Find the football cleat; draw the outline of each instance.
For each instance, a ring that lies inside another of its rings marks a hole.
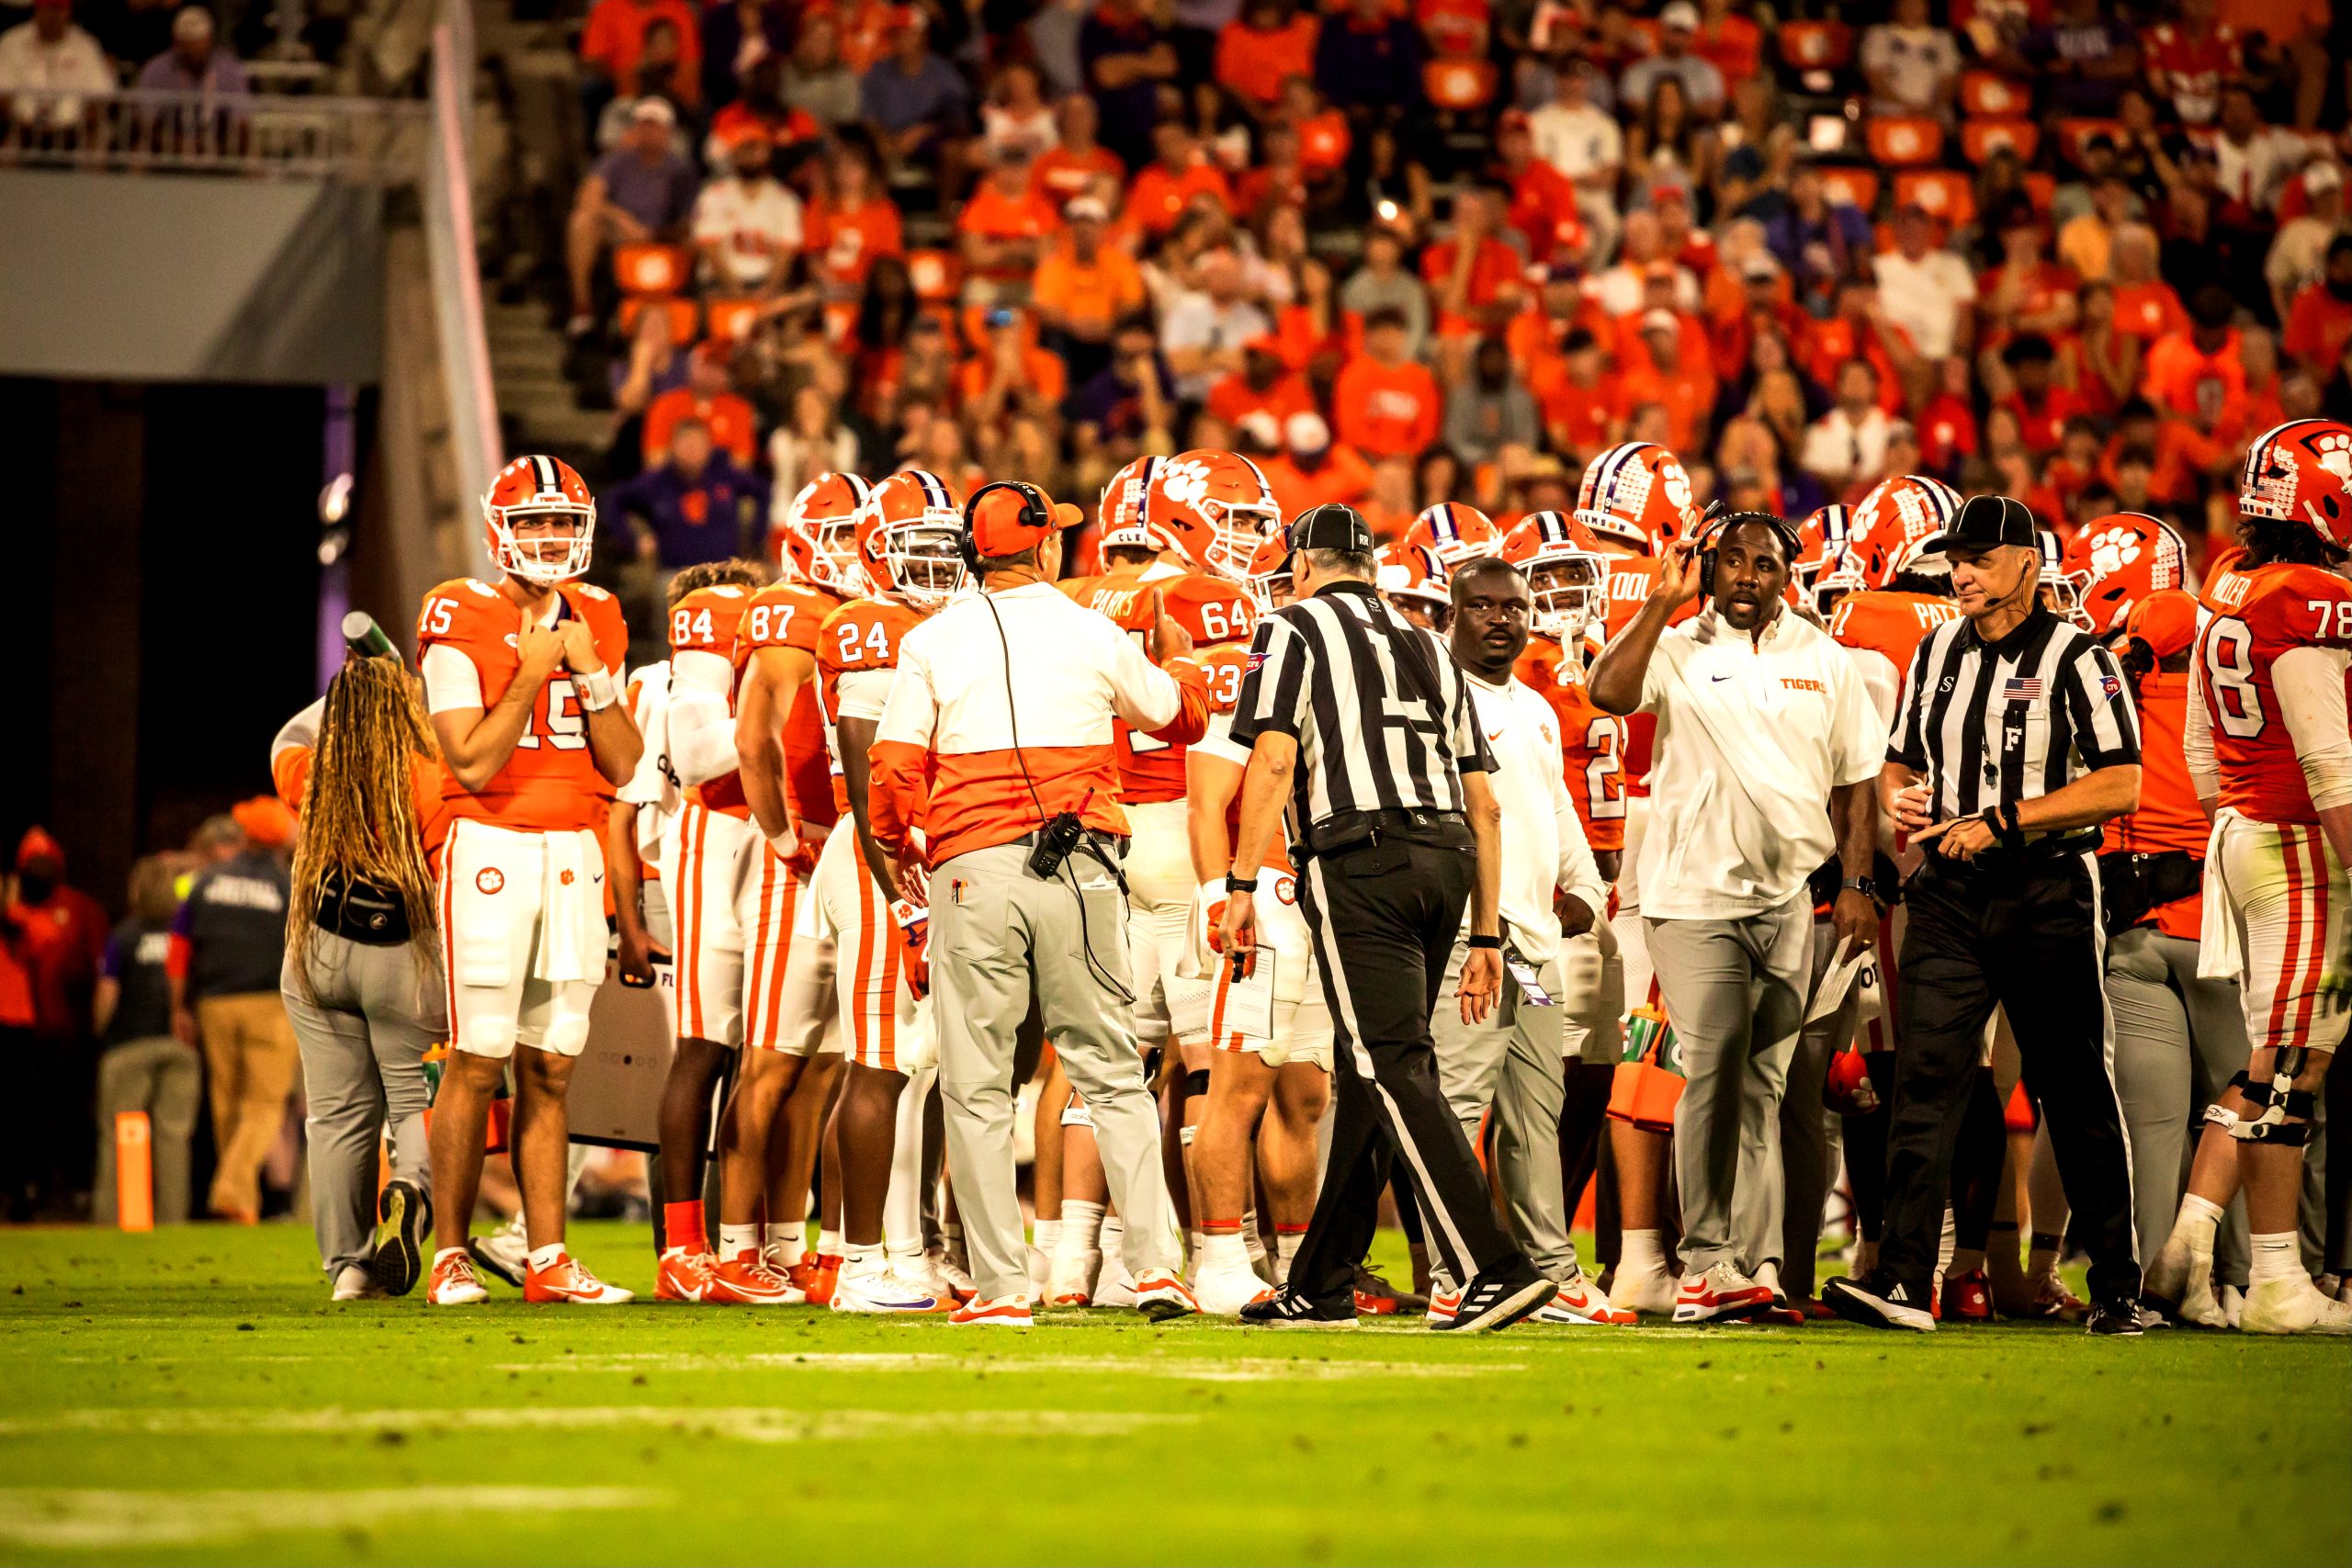
[[[1245,1267],[1229,1265],[1202,1269],[1193,1283],[1199,1310],[1205,1314],[1227,1317],[1238,1316],[1243,1307],[1272,1295],[1272,1290],[1253,1271]]]
[[[950,1317],[951,1324],[963,1326],[992,1326],[1027,1328],[1033,1325],[1034,1320],[1027,1298],[1021,1294],[989,1299],[975,1298],[954,1311]]]
[[[1382,1316],[1426,1311],[1428,1304],[1426,1298],[1396,1286],[1368,1267],[1360,1264],[1355,1269],[1353,1282],[1359,1314]]]
[[[1152,1268],[1136,1277],[1132,1285],[1136,1306],[1148,1320],[1158,1323],[1201,1312],[1200,1304],[1193,1292],[1174,1270]]]
[[[579,1261],[566,1254],[548,1269],[531,1269],[526,1272],[523,1294],[526,1303],[603,1306],[625,1304],[635,1298],[630,1291],[601,1281]]]
[[[1634,1312],[1616,1306],[1577,1269],[1573,1269],[1569,1278],[1559,1282],[1552,1299],[1537,1309],[1533,1316],[1537,1322],[1595,1325],[1630,1325],[1637,1320]]]
[[[519,1212],[508,1224],[486,1236],[469,1237],[466,1247],[474,1264],[481,1271],[520,1290],[527,1271],[528,1247]]]
[[[2245,1333],[2278,1335],[2301,1334],[2352,1335],[2352,1305],[2324,1295],[2307,1277],[2298,1274],[2288,1278],[2267,1280],[2254,1283],[2244,1298],[2237,1326]]]
[[[716,1300],[711,1294],[718,1261],[713,1253],[673,1248],[664,1249],[658,1261],[655,1300],[667,1303],[700,1303]]]
[[[845,1268],[835,1284],[828,1305],[834,1312],[871,1314],[933,1314],[953,1309],[952,1298],[937,1294],[902,1277],[887,1265],[878,1261],[868,1266]]]
[[[808,1303],[818,1305],[828,1305],[842,1263],[841,1257],[812,1252],[805,1253],[801,1261],[791,1266],[788,1272],[791,1282]]]
[[[1941,1318],[1957,1322],[1990,1322],[1995,1314],[1985,1269],[1980,1267],[1959,1274],[1946,1275],[1941,1291]]]
[[[368,1269],[385,1293],[394,1296],[407,1295],[424,1273],[425,1238],[430,1228],[432,1209],[429,1197],[416,1182],[397,1177],[389,1182],[379,1198],[379,1218],[386,1227],[376,1245]]]
[[[437,1252],[432,1265],[426,1293],[427,1303],[436,1305],[461,1305],[481,1303],[488,1299],[488,1292],[480,1282],[468,1252],[454,1247]]]
[[[718,1260],[713,1268],[704,1300],[712,1303],[764,1306],[799,1304],[808,1299],[787,1273],[772,1268],[759,1248],[746,1247],[731,1258]]]
[[[1701,1273],[1685,1275],[1677,1290],[1672,1314],[1677,1324],[1705,1323],[1751,1317],[1774,1306],[1770,1288],[1756,1283],[1729,1262],[1719,1262]]]
[[[2043,1273],[2028,1280],[2034,1292],[2030,1315],[2053,1321],[2080,1322],[2088,1311],[2086,1303],[2068,1289],[2055,1270]]]

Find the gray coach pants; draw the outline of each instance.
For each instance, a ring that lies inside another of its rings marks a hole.
[[[2171,1233],[2204,1111],[2251,1056],[2238,987],[2232,979],[2198,977],[2198,943],[2143,925],[2110,937],[2106,958],[2106,989],[2114,1021],[2114,1074],[2132,1153],[2135,1223],[2141,1257],[2153,1259]],[[2249,1268],[2243,1198],[2233,1201],[2216,1234],[2216,1281],[2245,1286]]]
[[[1559,1126],[1565,1098],[1561,967],[1556,957],[1544,966],[1539,978],[1555,1004],[1543,1008],[1530,1004],[1507,971],[1497,1006],[1482,1024],[1464,1024],[1454,996],[1468,949],[1458,938],[1448,961],[1442,997],[1430,1022],[1441,1089],[1474,1149],[1478,1145],[1479,1121],[1491,1103],[1495,1112],[1493,1156],[1498,1167],[1513,1238],[1541,1273],[1555,1279],[1571,1278],[1576,1269],[1562,1185]]]
[[[1083,850],[1071,855],[1056,881],[1042,880],[1029,870],[1027,846],[1003,845],[958,854],[931,874],[933,1019],[938,1032],[947,1156],[971,1267],[982,1298],[1027,1295],[1029,1285],[1013,1147],[1015,1035],[1035,994],[1063,1070],[1090,1111],[1113,1205],[1125,1221],[1124,1255],[1131,1272],[1180,1268],[1179,1236],[1163,1172],[1158,1110],[1145,1077],[1133,1021],[1125,894],[1111,874]]]
[[[1815,1296],[1815,1262],[1825,1206],[1838,1156],[1838,1120],[1824,1105],[1823,1093],[1829,1060],[1853,1035],[1859,1013],[1859,998],[1851,989],[1832,1014],[1804,1028],[1791,1057],[1785,1077],[1780,1118],[1782,1220],[1779,1258],[1782,1288],[1792,1296]],[[1815,919],[1807,997],[1836,959],[1836,937],[1828,921]],[[1735,1233],[1746,1235],[1743,1209],[1751,1196],[1744,1188],[1735,1201]]]
[[[425,1188],[429,1183],[424,1113],[430,1100],[421,1061],[429,1046],[447,1040],[447,986],[437,947],[422,963],[416,946],[368,946],[320,931],[313,935],[307,964],[313,996],[307,996],[290,958],[281,978],[283,1000],[298,1040],[304,1072],[312,1223],[322,1266],[331,1277],[346,1265],[365,1266],[373,1255],[379,1138],[389,1122],[392,1174]]]
[[[1773,910],[1736,919],[1647,919],[1650,953],[1687,1078],[1675,1115],[1674,1160],[1681,1210],[1683,1267],[1693,1275],[1726,1260],[1747,1272],[1781,1258],[1784,1201],[1780,1122],[1784,1089],[1810,985],[1813,918],[1809,894],[1802,890]]]

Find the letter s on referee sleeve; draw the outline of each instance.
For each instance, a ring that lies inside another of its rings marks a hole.
[[[2079,649],[2067,662],[2062,681],[2075,723],[2076,750],[2090,770],[2140,763],[2141,752],[2137,721],[2120,667],[2107,648],[2084,637]]]
[[[1232,743],[1246,752],[1261,734],[1272,732],[1299,738],[1307,712],[1308,690],[1306,679],[1310,654],[1295,627],[1277,615],[1260,619],[1251,642],[1229,732]]]
[[[1928,705],[1927,694],[1920,688],[1925,673],[1944,638],[1933,632],[1917,645],[1904,680],[1895,713],[1898,728],[1890,738],[1885,760],[1901,764],[1918,773],[1928,769],[1925,733],[1925,716]]]
[[[931,746],[938,713],[920,627],[901,643],[898,668],[869,753],[869,824],[874,841],[897,862],[907,859],[913,829],[920,827],[927,803],[927,779]]]

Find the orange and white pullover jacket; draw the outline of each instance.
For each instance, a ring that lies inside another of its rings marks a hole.
[[[1210,707],[1204,671],[1189,659],[1154,667],[1135,637],[1093,609],[1075,604],[1052,584],[1038,582],[994,593],[959,596],[904,636],[895,678],[871,750],[870,818],[876,843],[902,862],[919,841],[934,866],[963,853],[1019,840],[1061,811],[1077,812],[1089,829],[1124,836],[1129,829],[1121,807],[1114,719],[1170,743],[1189,743],[1204,734]]]

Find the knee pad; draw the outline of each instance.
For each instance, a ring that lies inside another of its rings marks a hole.
[[[2205,1108],[2202,1119],[2204,1122],[2220,1126],[2226,1132],[2233,1131],[2240,1120],[2239,1115],[2217,1102]]]
[[[1207,1067],[1189,1070],[1185,1075],[1186,1094],[1193,1096],[1205,1096],[1209,1091],[1210,1073]]]
[[[2234,1079],[2248,1100],[2252,1114],[2237,1117],[2229,1126],[2230,1134],[2238,1141],[2286,1147],[2306,1146],[2312,1131],[2311,1121],[2317,1105],[2314,1092],[2243,1082],[2247,1075],[2241,1074]]]

